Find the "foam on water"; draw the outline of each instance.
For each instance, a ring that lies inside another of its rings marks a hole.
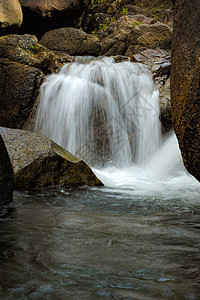
[[[194,202],[199,201],[200,193],[200,185],[198,181],[186,171],[182,161],[181,153],[179,148],[177,139],[173,131],[172,131],[154,154],[152,155],[143,167],[136,165],[126,168],[119,169],[112,167],[108,167],[102,170],[93,168],[93,170],[106,186],[113,189],[123,190],[123,193],[127,193],[136,196],[150,197],[162,199],[179,199],[192,201]]]
[[[58,74],[50,75],[42,86],[40,98],[40,102],[36,125],[36,131],[46,135],[71,152],[85,160],[93,169],[97,176],[101,179],[105,186],[138,195],[169,198],[189,198],[199,199],[199,193],[200,185],[184,168],[176,136],[173,132],[163,141],[161,134],[161,125],[159,119],[159,95],[155,87],[150,73],[146,66],[130,62],[116,63],[110,58],[106,58],[97,60],[78,57],[76,62],[65,65]]]

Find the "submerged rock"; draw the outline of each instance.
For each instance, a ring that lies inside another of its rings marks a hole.
[[[82,160],[77,158],[67,151],[46,137],[26,131],[14,129],[2,128],[2,135],[12,162],[15,174],[15,188],[20,189],[39,188],[58,185],[61,186],[80,186],[87,185],[91,186],[98,185],[102,185],[101,181],[97,178],[87,164]]]
[[[200,29],[200,0],[194,1],[184,0],[176,0],[175,5],[174,34],[172,50],[171,86],[171,95],[172,107],[173,123],[176,134],[178,138],[180,148],[182,153],[184,164],[188,171],[200,181],[200,39],[199,35]]]
[[[8,203],[12,200],[14,184],[14,174],[13,169],[8,153],[1,135],[0,136],[0,206]]]

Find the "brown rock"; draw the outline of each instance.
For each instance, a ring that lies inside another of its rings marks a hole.
[[[20,35],[9,35],[0,37],[0,59],[6,59],[30,66],[38,68],[46,74],[53,72],[55,66],[54,57],[54,52],[50,51],[38,43],[37,37],[26,34],[22,36]]]
[[[172,125],[172,116],[171,109],[170,88],[170,78],[168,78],[164,85],[160,88],[160,115],[161,121],[163,128],[163,132],[165,133],[171,130],[173,126]]]
[[[59,28],[61,29],[56,29],[48,32],[44,34],[44,35],[40,41],[41,44],[50,49],[58,51],[65,51],[65,52],[70,54],[71,55],[92,55],[96,56],[99,54],[100,44],[99,39],[95,36],[88,34],[81,30],[74,28]]]
[[[172,111],[174,128],[178,139],[183,158],[184,163],[188,171],[200,181],[200,39],[199,35],[200,29],[200,0],[193,1],[187,0],[177,0],[175,8],[174,31],[174,35],[172,47],[171,87],[171,91]]]
[[[15,188],[20,189],[39,188],[58,185],[61,186],[79,186],[88,185],[92,186],[97,185],[102,185],[101,181],[97,178],[85,162],[77,158],[67,151],[46,137],[26,131],[14,129],[0,128],[12,162],[15,174]]]
[[[104,32],[97,31],[97,33],[100,38],[102,46],[101,47],[101,55],[122,55],[131,56],[142,51],[149,49],[157,49],[157,48],[169,51],[171,46],[172,33],[172,29],[166,25],[151,18],[141,15],[130,15],[126,16],[122,16],[118,21],[110,23],[109,25],[105,27]]]
[[[44,77],[43,73],[39,69],[32,67],[27,66],[19,63],[9,61],[4,59],[5,60],[0,60],[0,121],[0,125],[3,126],[15,128],[21,128],[23,125],[33,105]]]
[[[39,39],[46,32],[53,29],[63,27],[74,26],[79,23],[79,19],[83,13],[85,9],[90,2],[89,0],[28,0],[19,0],[21,4],[23,12],[24,18],[21,30],[22,33],[28,33],[36,35]]]
[[[125,53],[126,47],[126,40],[119,34],[117,34],[112,37],[105,38],[102,42],[101,45],[101,50],[100,54],[102,55],[111,56],[122,55]]]
[[[130,45],[126,52],[126,55],[132,55],[134,54],[150,48],[155,49],[159,48],[164,50],[169,51],[171,46],[172,32],[172,30],[166,25],[160,22],[155,22],[157,23],[149,25],[147,24],[143,24],[134,27],[131,36],[132,34]]]
[[[163,4],[165,5],[163,6],[170,8],[168,7],[172,7],[173,1],[169,0],[134,0],[134,4],[137,5],[138,5],[144,8],[151,8],[158,7]]]
[[[2,32],[11,30],[16,27],[16,28],[21,26],[22,22],[22,13],[21,6],[18,0],[1,0],[0,9],[0,31]]]
[[[13,35],[7,35],[9,36],[0,37],[0,125],[5,127],[20,128],[22,127],[37,97],[40,86],[44,78],[44,75],[54,70],[54,54],[37,43],[37,39],[33,36],[27,35],[23,36]]]

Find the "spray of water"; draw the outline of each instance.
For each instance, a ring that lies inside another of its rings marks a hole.
[[[83,159],[93,167],[94,171],[106,186],[131,190],[136,194],[165,195],[172,191],[170,197],[179,193],[183,194],[183,187],[189,186],[199,190],[199,183],[187,174],[183,166],[179,148],[174,132],[164,143],[161,136],[161,127],[159,119],[159,95],[155,87],[149,70],[145,65],[127,62],[116,63],[110,58],[93,59],[83,58],[77,58],[76,62],[65,65],[58,74],[50,75],[41,87],[40,102],[36,125],[36,131],[49,137],[72,153]]]

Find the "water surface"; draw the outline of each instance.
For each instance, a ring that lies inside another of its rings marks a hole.
[[[0,299],[165,299],[199,299],[200,291],[200,241],[199,237],[200,229],[200,208],[199,199],[187,201],[180,198],[162,199],[152,197],[136,196],[130,193],[110,188],[89,188],[85,187],[80,189],[50,189],[35,191],[15,192],[14,198],[16,210],[12,216],[5,220],[1,220],[0,233],[1,237],[0,250],[0,261],[1,265],[0,274],[1,281],[0,294]]]

